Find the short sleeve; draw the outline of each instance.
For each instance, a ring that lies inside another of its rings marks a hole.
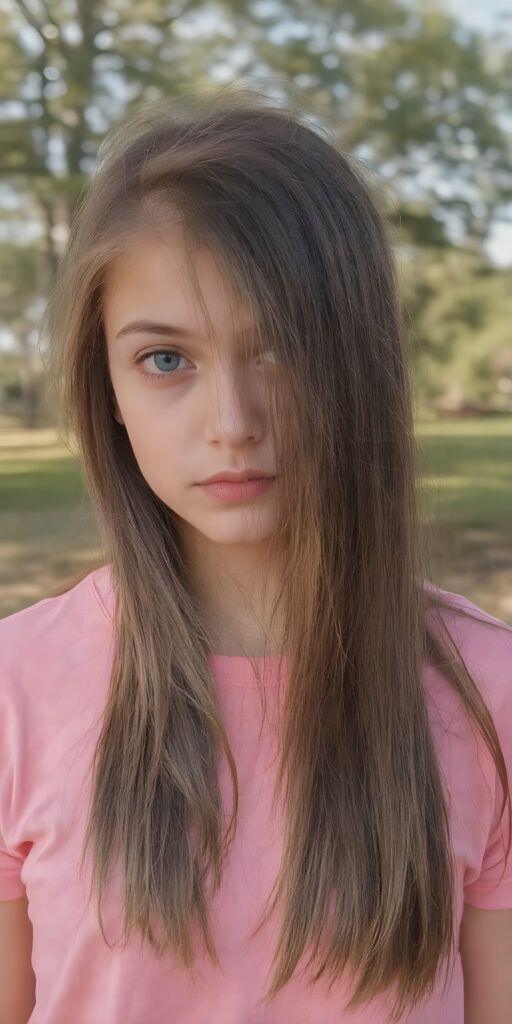
[[[0,901],[5,901],[17,899],[25,895],[26,887],[21,878],[21,871],[24,861],[23,857],[7,852],[0,837]]]
[[[15,768],[17,760],[18,748],[16,718],[16,706],[7,679],[8,673],[3,665],[0,689],[0,901],[13,900],[25,895],[26,887],[21,878],[21,872],[27,851],[24,844],[15,843],[11,834],[11,823],[15,790]]]
[[[510,803],[507,802],[500,822],[498,822],[503,797],[503,793],[498,774],[495,768],[494,798],[479,877],[464,887],[464,901],[477,908],[486,909],[505,909],[512,908],[512,846],[506,859],[510,822]],[[504,645],[505,654],[499,672],[500,684],[493,693],[493,704],[490,708],[504,757],[508,776],[509,796],[512,788],[512,629],[505,634],[506,639]]]

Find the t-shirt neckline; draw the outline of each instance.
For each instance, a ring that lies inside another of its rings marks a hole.
[[[221,682],[236,685],[258,685],[257,673],[260,672],[266,683],[271,682],[277,682],[281,674],[280,669],[281,664],[286,675],[290,657],[283,655],[272,655],[251,657],[240,655],[228,655],[215,652],[208,652],[208,659],[217,680]],[[109,563],[92,571],[90,578],[96,599],[104,615],[112,626],[114,619],[114,606],[115,596]]]

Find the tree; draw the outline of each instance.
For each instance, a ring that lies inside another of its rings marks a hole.
[[[234,79],[296,105],[321,129],[329,128],[336,145],[353,153],[370,169],[381,204],[394,228],[395,245],[410,253],[427,251],[442,260],[455,244],[479,254],[495,210],[502,210],[512,197],[511,134],[503,115],[512,94],[512,46],[506,39],[490,41],[463,28],[435,2],[402,3],[397,0],[347,0],[341,11],[337,0],[225,0],[212,7],[185,0],[119,0],[107,6],[91,0],[8,0],[0,16],[0,53],[5,101],[0,111],[0,172],[40,219],[44,268],[38,276],[37,293],[44,294],[51,280],[76,200],[96,162],[99,144],[110,126],[133,104],[156,96],[194,93]],[[14,229],[6,244],[17,245]]]

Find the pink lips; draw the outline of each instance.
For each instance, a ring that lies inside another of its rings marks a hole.
[[[199,482],[201,484],[208,484],[219,481],[240,482],[255,478],[261,478],[272,477],[275,475],[262,470],[248,468],[238,471],[225,470],[217,473]]]
[[[273,476],[249,477],[236,479],[242,474],[230,474],[234,479],[228,479],[228,474],[226,473],[202,482],[199,486],[210,496],[223,503],[238,502],[251,499],[264,494],[270,489],[275,479]]]

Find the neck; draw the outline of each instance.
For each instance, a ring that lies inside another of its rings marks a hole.
[[[199,602],[211,637],[212,653],[234,656],[261,657],[265,655],[273,656],[281,653],[282,624],[279,616],[272,616],[272,608],[277,592],[278,579],[275,556],[272,567],[267,545],[224,545],[204,543],[204,537],[195,538],[186,548],[190,584]]]

